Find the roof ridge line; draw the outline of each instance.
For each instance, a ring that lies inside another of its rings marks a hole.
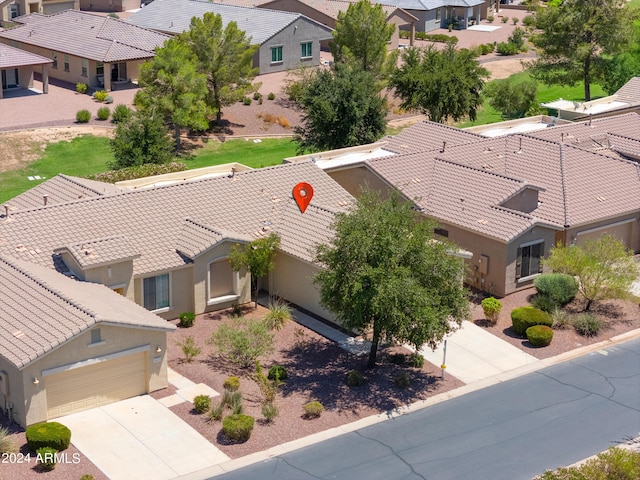
[[[564,227],[567,228],[569,227],[568,218],[567,192],[565,165],[564,150],[565,145],[562,143],[560,143],[559,148],[559,161],[561,181],[562,191],[563,212],[564,220]]]
[[[505,174],[498,173],[487,170],[469,165],[456,162],[451,160],[438,157],[434,157],[434,160],[437,161],[469,169],[470,170],[495,176],[516,182],[525,185],[529,185],[529,183],[524,180],[509,176]]]
[[[61,173],[60,173],[56,176],[59,176],[70,183],[74,183],[73,184],[82,188],[93,192],[99,195],[103,195],[103,193],[98,190],[91,187],[85,185],[77,181],[72,177]]]

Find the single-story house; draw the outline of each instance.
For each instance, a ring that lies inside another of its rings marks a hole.
[[[260,74],[284,71],[302,66],[317,66],[320,62],[320,42],[332,38],[331,29],[314,20],[299,14],[265,9],[257,10],[253,8],[222,4],[199,0],[155,0],[137,12],[127,20],[131,24],[169,34],[176,35],[189,30],[192,17],[203,17],[205,13],[210,12],[221,15],[224,27],[232,20],[251,39],[251,43],[260,46],[254,57],[254,67],[258,68]]]
[[[260,3],[259,8],[263,8],[293,12],[297,12],[315,20],[334,30],[339,11],[346,12],[351,2],[347,0],[273,0],[265,3]],[[386,16],[387,23],[395,24],[396,28],[388,46],[390,50],[397,49],[399,45],[399,31],[400,27],[411,32],[410,37],[410,45],[414,45],[415,33],[415,24],[418,19],[406,11],[393,5],[388,5],[384,4],[382,8]]]
[[[488,15],[490,10],[492,11],[496,4],[494,0],[393,0],[393,3],[418,19],[415,25],[416,31],[423,32],[427,32],[442,28],[446,28],[452,23],[456,29],[465,29],[472,24],[472,22],[478,23]]]
[[[84,83],[94,88],[112,89],[119,83],[126,83],[137,80],[140,65],[154,56],[154,50],[162,46],[169,36],[128,23],[111,17],[71,10],[67,10],[53,15],[32,14],[19,18],[20,25],[4,31],[0,31],[0,42],[52,59],[50,77],[72,83]]]
[[[140,8],[142,3],[141,0],[79,0],[81,10],[85,11],[108,12],[123,12]]]
[[[606,233],[616,236],[635,252],[640,252],[640,115],[634,113],[590,121],[553,126],[523,134],[513,134],[490,138],[436,123],[422,122],[407,129],[368,152],[362,149],[358,156],[352,152],[324,154],[313,154],[315,162],[348,191],[357,197],[365,185],[383,192],[398,190],[425,215],[438,221],[437,238],[446,238],[474,255],[468,262],[467,283],[491,294],[501,296],[531,286],[533,281],[544,270],[541,261],[555,244],[578,244]]]
[[[7,27],[12,25],[15,18],[33,13],[42,13],[47,15],[57,13],[64,10],[70,9],[74,9],[78,10],[80,8],[78,0],[0,0],[0,27]]]
[[[50,59],[0,43],[0,72],[1,78],[0,99],[3,99],[3,91],[13,88],[33,88],[34,70],[36,67],[40,67],[40,71],[43,84],[43,93],[48,93],[48,67],[53,63]]]
[[[0,286],[2,293],[0,304],[0,409],[22,427],[167,387],[167,333],[175,329],[173,325],[100,284],[78,281],[41,265],[17,259],[15,255],[0,255]],[[119,251],[100,251],[110,257],[118,259]],[[78,252],[89,260],[91,255]]]

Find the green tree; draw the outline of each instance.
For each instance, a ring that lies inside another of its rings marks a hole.
[[[317,73],[301,96],[299,102],[304,112],[302,125],[294,128],[299,152],[328,150],[370,143],[379,139],[385,133],[387,107],[385,98],[380,95],[380,89],[373,75],[363,70],[355,63],[337,63],[332,70],[324,70]]]
[[[485,78],[489,77],[489,72],[480,66],[472,51],[465,49],[457,50],[454,43],[449,43],[441,50],[432,44],[423,49],[413,48],[405,50],[401,56],[403,64],[392,72],[389,84],[395,89],[395,95],[402,99],[401,107],[409,109],[418,109],[432,121],[444,123],[450,119],[457,121],[466,116],[475,121],[477,110],[482,104],[481,93]]]
[[[113,169],[117,169],[151,163],[159,164],[169,162],[173,157],[173,145],[164,124],[162,116],[155,113],[153,109],[134,112],[130,117],[124,121],[118,122],[114,137],[109,143],[114,155],[114,162],[108,166]]]
[[[222,108],[238,101],[252,88],[251,82],[259,70],[253,67],[253,56],[259,46],[251,44],[251,39],[241,30],[234,21],[230,21],[223,30],[222,16],[208,11],[203,17],[192,17],[191,26],[186,36],[191,49],[197,58],[200,71],[206,74],[209,89],[208,104],[216,113],[216,122],[221,122]]]
[[[640,476],[640,452],[631,449],[617,448],[611,448],[606,451],[578,466],[561,468],[554,471],[547,471],[534,480],[637,480]]]
[[[524,116],[536,103],[537,89],[537,81],[514,82],[511,78],[500,80],[496,80],[488,83],[483,90],[483,94],[488,100],[490,106],[501,113],[503,117],[510,118],[519,118]]]
[[[255,305],[257,309],[258,302],[259,280],[275,268],[275,258],[276,250],[280,244],[280,238],[276,233],[271,233],[266,237],[255,240],[245,245],[236,244],[231,247],[229,254],[229,261],[232,269],[237,272],[245,269],[249,271],[251,275],[252,290],[254,291]]]
[[[360,0],[356,3],[350,3],[346,11],[340,11],[337,18],[330,48],[336,62],[349,61],[355,60],[364,71],[370,72],[376,77],[381,76],[385,70],[387,58],[387,47],[395,29],[395,25],[387,23],[385,14],[380,4],[372,3],[368,0]],[[389,58],[395,58],[392,54]]]
[[[577,278],[579,285],[579,292],[586,301],[584,310],[589,311],[593,303],[608,299],[623,299],[628,297],[631,285],[638,275],[638,268],[632,252],[626,248],[623,242],[609,235],[604,235],[596,239],[585,241],[583,246],[557,246],[551,249],[550,256],[543,262],[556,272],[569,274]]]
[[[210,337],[207,342],[215,346],[221,354],[225,356],[230,362],[241,365],[242,367],[247,368],[255,364],[258,357],[265,355],[273,351],[273,340],[274,336],[269,331],[264,322],[257,320],[248,320],[243,317],[234,318],[233,324],[222,324]]]
[[[462,261],[449,253],[453,247],[445,242],[432,241],[435,224],[412,209],[411,204],[393,196],[383,202],[376,193],[365,192],[349,213],[339,213],[334,224],[335,234],[332,244],[317,246],[316,259],[324,267],[313,280],[320,288],[321,304],[335,314],[345,328],[372,333],[372,343],[367,366],[374,367],[379,343],[384,340],[391,342],[406,342],[418,349],[427,344],[433,348],[452,330],[451,321],[460,324],[468,314],[468,294],[462,283],[464,268]]]
[[[191,128],[197,130],[204,130],[208,129],[211,111],[206,102],[208,90],[206,76],[197,71],[196,60],[195,56],[180,36],[166,41],[163,47],[157,50],[153,60],[142,65],[140,71],[139,83],[142,88],[136,96],[135,103],[140,108],[152,108],[164,117],[166,122],[173,126],[176,150],[180,149],[180,128]]]
[[[535,17],[536,27],[540,32],[529,38],[539,51],[537,60],[527,63],[534,77],[548,85],[553,84],[573,86],[580,81],[584,82],[584,101],[591,101],[590,84],[603,81],[607,55],[614,55],[621,52],[629,43],[633,20],[636,15],[632,10],[624,8],[626,2],[622,0],[565,0],[556,5],[552,5],[538,10]]]

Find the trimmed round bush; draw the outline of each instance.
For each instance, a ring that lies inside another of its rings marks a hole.
[[[277,375],[278,380],[285,380],[288,376],[288,374],[286,370],[283,366],[277,365],[273,365],[269,370],[268,375],[268,379],[271,380],[275,380]]]
[[[536,347],[544,347],[548,346],[551,342],[553,337],[553,329],[545,325],[534,325],[536,326],[529,327],[526,331],[526,335],[528,340],[530,344]]]
[[[112,104],[113,102],[114,101],[112,96],[109,95],[105,97],[104,103],[108,104]]]
[[[184,312],[179,315],[179,327],[187,328],[192,327],[196,317],[194,313],[192,312]]]
[[[76,84],[76,91],[81,94],[85,94],[86,93],[88,89],[88,85],[80,82]]]
[[[242,101],[244,105],[248,106],[251,105],[252,101],[253,100],[249,97],[244,97]]]
[[[362,374],[358,371],[356,370],[350,370],[347,376],[347,384],[352,387],[360,386],[364,384],[364,378]]]
[[[91,114],[88,110],[84,109],[79,111],[76,114],[76,121],[79,123],[85,123],[89,122],[91,118]]]
[[[578,283],[574,277],[568,274],[556,273],[542,274],[534,280],[534,286],[538,294],[546,297],[556,306],[563,306],[570,302],[576,295],[578,291]]]
[[[403,372],[398,375],[394,377],[393,381],[396,386],[403,389],[408,388],[411,384],[411,377],[407,372]]]
[[[486,318],[488,320],[494,324],[497,322],[499,315],[503,305],[500,301],[493,297],[489,297],[482,300],[481,305]]]
[[[269,101],[270,100],[275,100],[276,96],[275,93],[271,92],[270,92],[267,97]]]
[[[43,423],[35,424],[27,428],[25,433],[28,447],[32,452],[36,452],[39,448],[48,447],[52,448],[58,451],[62,451],[68,448],[71,440],[71,431],[66,426],[56,422]]]
[[[323,405],[318,401],[310,401],[303,406],[304,412],[304,417],[309,419],[312,418],[316,418],[320,417],[324,409]]]
[[[94,480],[94,479],[93,475],[89,474],[85,474],[79,479],[82,480]]]
[[[114,109],[112,116],[112,122],[116,123],[124,121],[131,117],[132,111],[128,106],[123,104],[118,104]]]
[[[102,107],[98,109],[97,116],[99,120],[101,120],[106,121],[109,117],[111,113],[109,107]]]
[[[225,380],[223,384],[223,388],[227,391],[232,392],[238,391],[240,387],[240,381],[239,377],[235,376],[230,376]]]
[[[572,323],[575,330],[581,335],[590,337],[598,335],[603,328],[604,328],[604,324],[601,319],[594,314],[590,313],[581,313],[576,315],[573,319]]]
[[[416,353],[412,353],[409,357],[409,364],[414,368],[422,368],[424,365],[424,357],[421,355]]]
[[[391,363],[397,365],[401,365],[405,363],[406,359],[406,358],[405,354],[401,353],[392,353],[394,354],[389,354],[387,358],[390,364]]]
[[[104,102],[108,96],[108,95],[107,91],[103,90],[99,91],[96,91],[93,96],[96,100],[100,102]]]
[[[194,398],[193,404],[194,402],[194,409],[197,413],[201,414],[205,413],[210,409],[211,405],[211,398],[207,395],[199,395]]]
[[[58,452],[56,449],[48,447],[42,447],[36,450],[37,458],[39,465],[39,469],[46,471],[50,471],[54,469],[56,465],[56,460],[55,456]]]
[[[535,325],[544,325],[551,327],[553,323],[553,319],[552,316],[545,312],[534,307],[527,306],[514,309],[511,313],[512,325],[513,331],[519,336],[524,337],[528,328]]]
[[[237,442],[245,442],[250,438],[254,425],[254,418],[251,416],[240,414],[236,414],[225,417],[222,423],[222,429],[225,435],[231,440]]]

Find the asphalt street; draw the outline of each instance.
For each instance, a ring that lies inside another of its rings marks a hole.
[[[216,477],[216,479],[302,480],[311,479],[352,479],[507,480],[529,480],[544,471],[573,463],[640,435],[640,339],[634,339],[590,354],[405,415]]]

